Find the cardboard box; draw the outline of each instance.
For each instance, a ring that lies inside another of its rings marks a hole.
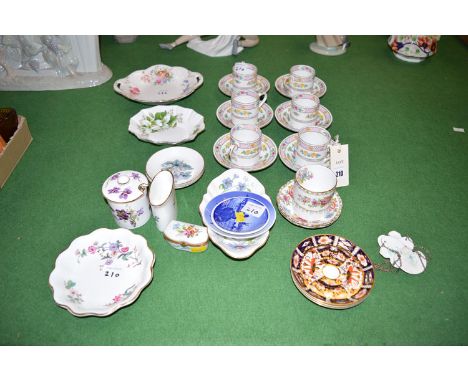
[[[18,128],[3,150],[0,154],[0,188],[2,188],[27,149],[32,141],[32,137],[28,126],[26,118],[22,116],[18,116]]]

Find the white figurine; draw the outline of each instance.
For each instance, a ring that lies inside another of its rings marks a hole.
[[[201,36],[197,35],[183,35],[171,43],[164,43],[160,44],[160,48],[171,50],[177,46],[186,43],[188,47],[198,52],[211,57],[220,57],[232,55],[236,55],[242,51],[246,47],[255,47],[259,42],[259,37],[256,35],[221,35],[205,41],[201,39]]]

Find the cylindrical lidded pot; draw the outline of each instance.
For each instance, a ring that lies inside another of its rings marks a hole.
[[[115,220],[118,226],[129,229],[137,228],[145,224],[151,218],[151,211],[147,191],[149,183],[145,175],[140,172],[129,170],[118,172],[110,176],[104,183],[102,187],[102,193],[111,209]]]

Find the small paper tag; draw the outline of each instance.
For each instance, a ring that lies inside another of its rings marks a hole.
[[[259,205],[251,202],[247,202],[241,210],[242,211],[245,213],[247,213],[251,216],[258,218],[258,217],[262,216],[262,215],[266,208],[267,207]]]
[[[330,146],[330,167],[337,177],[337,187],[349,186],[349,167],[348,144],[338,144]]]
[[[453,127],[453,131],[457,132],[461,132],[463,133],[466,131],[462,128]]]

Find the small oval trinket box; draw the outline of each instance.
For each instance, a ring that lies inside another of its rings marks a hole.
[[[196,225],[175,220],[172,220],[164,231],[164,239],[169,242],[170,245],[177,249],[192,252],[202,252],[206,250],[208,246],[208,231],[206,227]]]

